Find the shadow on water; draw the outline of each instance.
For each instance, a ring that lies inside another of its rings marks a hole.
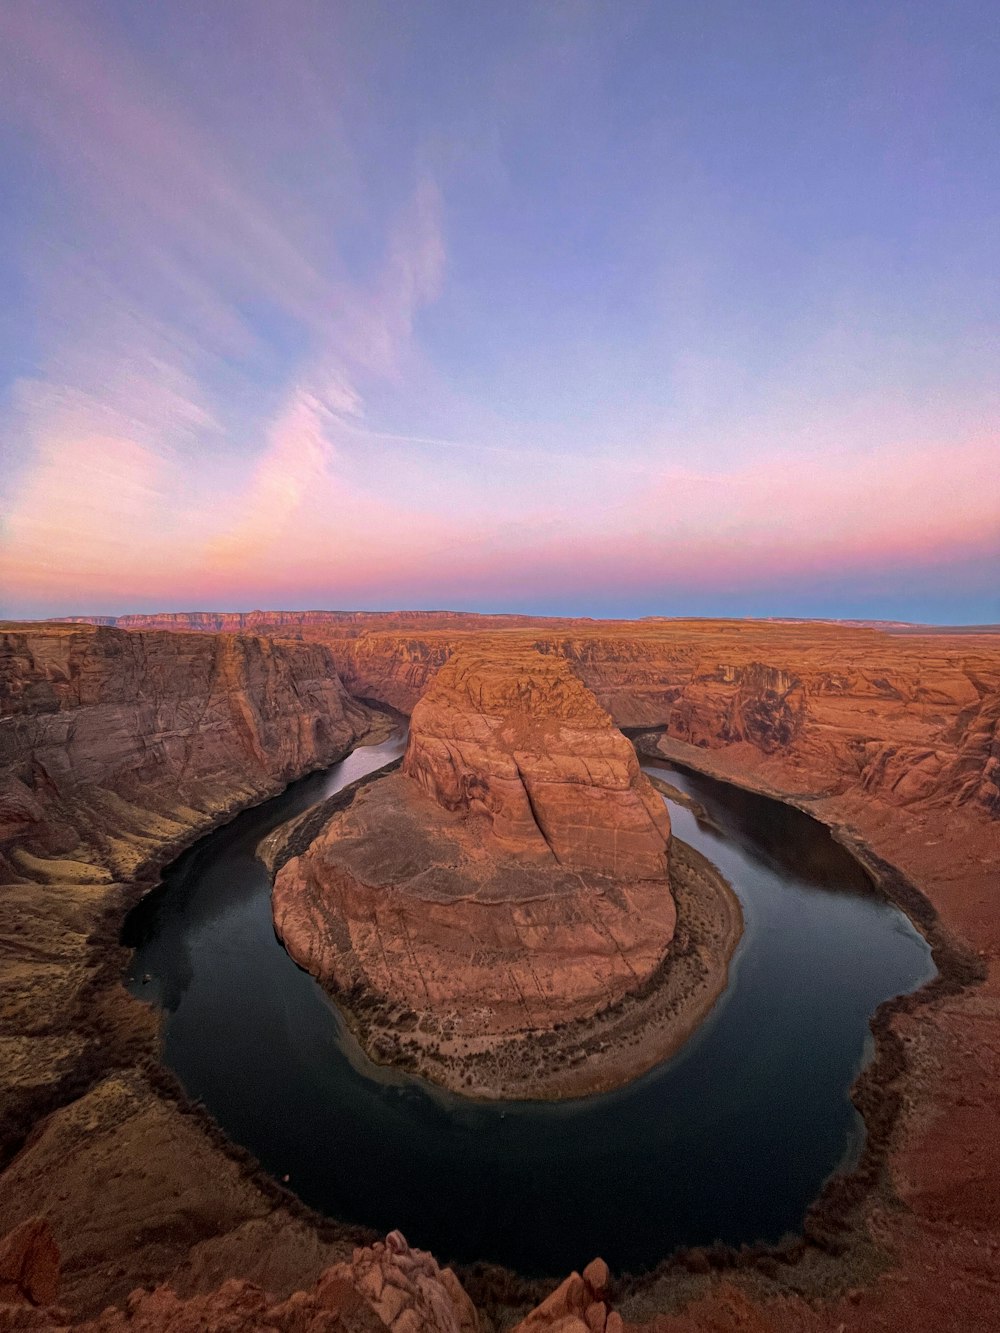
[[[830,1172],[856,1155],[864,1131],[847,1093],[866,1054],[869,1017],[883,1000],[921,985],[934,973],[927,944],[899,910],[878,898],[860,867],[817,822],[789,807],[660,763],[648,766],[704,805],[712,826],[670,801],[674,832],[718,865],[740,897],[747,921],[726,992],[699,1031],[673,1059],[614,1093],[559,1104],[470,1102],[369,1063],[318,986],[286,956],[272,928],[268,875],[253,853],[260,838],[283,821],[398,756],[404,743],[397,739],[355,753],[209,835],[170,868],[161,886],[129,914],[122,939],[135,950],[129,988],[164,1009],[164,1060],[228,1133],[315,1208],[337,1218],[385,1230],[395,1227],[445,1261],[495,1260],[528,1274],[560,1274],[600,1253],[619,1271],[648,1269],[679,1245],[773,1241],[797,1227]]]

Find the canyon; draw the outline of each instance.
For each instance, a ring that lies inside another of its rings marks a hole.
[[[1000,841],[1000,638],[994,634],[904,633],[820,623],[675,621],[601,622],[427,614],[288,613],[122,618],[117,625],[10,625],[0,629],[0,1043],[4,1109],[0,1233],[44,1215],[63,1255],[60,1297],[75,1320],[127,1302],[131,1289],[168,1280],[179,1302],[205,1300],[228,1278],[250,1283],[285,1301],[372,1239],[320,1221],[236,1152],[184,1098],[158,1064],[155,1016],[120,988],[127,959],[115,945],[124,907],[155,882],[159,868],[205,829],[386,729],[385,707],[412,715],[428,697],[426,743],[414,741],[410,775],[379,780],[422,786],[422,800],[474,803],[477,789],[460,790],[439,757],[449,724],[433,715],[433,681],[460,651],[499,665],[528,653],[559,659],[640,748],[798,805],[829,825],[917,921],[934,946],[940,977],[927,990],[877,1017],[875,1061],[855,1091],[868,1119],[870,1149],[853,1175],[832,1183],[798,1245],[777,1256],[687,1255],[620,1294],[624,1320],[670,1333],[701,1329],[987,1329],[1000,1299],[1000,1115],[994,1094],[1000,1072],[999,919],[996,908]],[[470,1278],[469,1288],[502,1324],[523,1315],[541,1293],[515,1284],[503,1301]],[[523,803],[499,799],[500,832],[517,842],[525,826]],[[556,801],[550,829],[558,847],[562,810]]]

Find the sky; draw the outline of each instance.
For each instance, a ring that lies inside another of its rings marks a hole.
[[[579,615],[775,615],[861,617],[955,623],[1000,621],[1000,11],[993,0],[877,2],[589,0],[226,0],[0,0],[0,616],[197,609],[425,607]]]

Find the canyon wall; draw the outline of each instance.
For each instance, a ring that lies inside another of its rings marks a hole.
[[[673,740],[709,750],[728,750],[782,778],[790,790],[851,787],[898,807],[915,804],[968,805],[996,819],[1000,810],[1000,634],[911,631],[824,622],[713,621],[649,619],[633,622],[492,617],[437,612],[415,613],[205,613],[212,627],[236,620],[252,623],[255,633],[291,635],[326,645],[348,690],[357,697],[378,700],[410,714],[443,663],[463,644],[500,661],[510,653],[531,649],[565,657],[619,727],[661,729]],[[189,628],[201,623],[201,616],[153,616],[120,620]]]
[[[119,626],[183,629],[252,629],[255,634],[293,637],[325,644],[349,693],[411,713],[441,665],[463,644],[498,658],[528,648],[565,657],[620,728],[661,728],[670,739],[702,749],[731,751],[791,785],[790,789],[855,788],[896,807],[922,804],[969,806],[997,819],[1000,812],[1000,634],[835,622],[687,620],[596,621],[440,612],[255,612],[119,617]]]
[[[0,630],[0,844],[36,855],[71,853],[82,842],[116,860],[108,829],[98,829],[87,812],[111,799],[138,807],[140,825],[154,809],[214,812],[217,805],[232,807],[244,792],[248,799],[338,758],[370,724],[370,712],[346,694],[327,650],[317,643],[282,643],[251,636],[122,632],[111,628],[45,626]]]
[[[279,791],[289,781],[335,760],[383,719],[347,696],[323,645],[243,636],[128,632],[103,626],[0,626],[0,1096],[9,1135],[94,1050],[83,1030],[94,1025],[88,997],[113,948],[121,913],[114,911],[135,881],[224,815]],[[99,938],[108,913],[113,915],[110,939]]]

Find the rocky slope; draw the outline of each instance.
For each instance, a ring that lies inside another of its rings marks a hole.
[[[494,657],[465,648],[439,671],[414,710],[403,771],[447,810],[486,814],[495,838],[525,860],[583,868],[630,879],[666,876],[670,826],[666,809],[639,768],[633,748],[563,659],[526,649]]]
[[[125,1163],[151,1126],[163,1159],[136,1166],[151,1208],[171,1173],[165,1161],[184,1138],[174,1110],[163,1105],[150,1120],[153,1090],[130,1074],[127,1095],[101,1076],[155,1052],[155,1018],[121,989],[124,957],[116,948],[120,917],[161,863],[232,811],[280,791],[288,781],[338,758],[385,720],[347,696],[323,646],[237,636],[143,633],[79,626],[0,626],[0,1147],[9,1153],[41,1112],[90,1087],[91,1109],[113,1107],[114,1139]],[[96,1141],[87,1148],[83,1212],[70,1235],[70,1291],[81,1278],[77,1256],[93,1206]],[[0,1192],[0,1230],[22,1219],[30,1195],[5,1176]],[[144,1225],[122,1204],[133,1235]],[[193,1217],[205,1201],[191,1204]]]
[[[371,1055],[408,1064],[449,1087],[485,1096],[568,1096],[632,1076],[668,1051],[692,1006],[702,1012],[725,978],[725,963],[739,933],[738,911],[724,911],[709,968],[693,946],[675,969],[669,952],[678,913],[667,877],[669,822],[665,806],[639,767],[633,749],[562,659],[527,651],[498,660],[465,651],[448,662],[414,712],[402,771],[367,785],[346,809],[338,809],[303,849],[296,835],[302,820],[270,840],[267,854],[277,867],[272,898],[276,929],[293,957],[342,1001]],[[687,894],[696,897],[690,857],[678,869]],[[638,996],[656,1013],[656,1034],[637,1012]],[[659,1009],[666,991],[675,1003],[670,1023]],[[724,888],[705,893],[730,903]]]
[[[440,1268],[432,1255],[410,1247],[399,1231],[393,1231],[381,1242],[354,1250],[350,1258],[326,1268],[309,1290],[299,1290],[281,1301],[247,1280],[231,1279],[214,1291],[182,1298],[169,1286],[131,1293],[123,1308],[109,1307],[96,1319],[74,1326],[92,1333],[165,1330],[180,1333],[261,1331],[265,1333],[429,1333],[480,1333],[480,1322],[475,1308],[451,1268]],[[59,1254],[51,1230],[42,1218],[33,1218],[0,1241],[0,1329],[58,1329],[68,1327],[71,1316],[57,1305]]]

